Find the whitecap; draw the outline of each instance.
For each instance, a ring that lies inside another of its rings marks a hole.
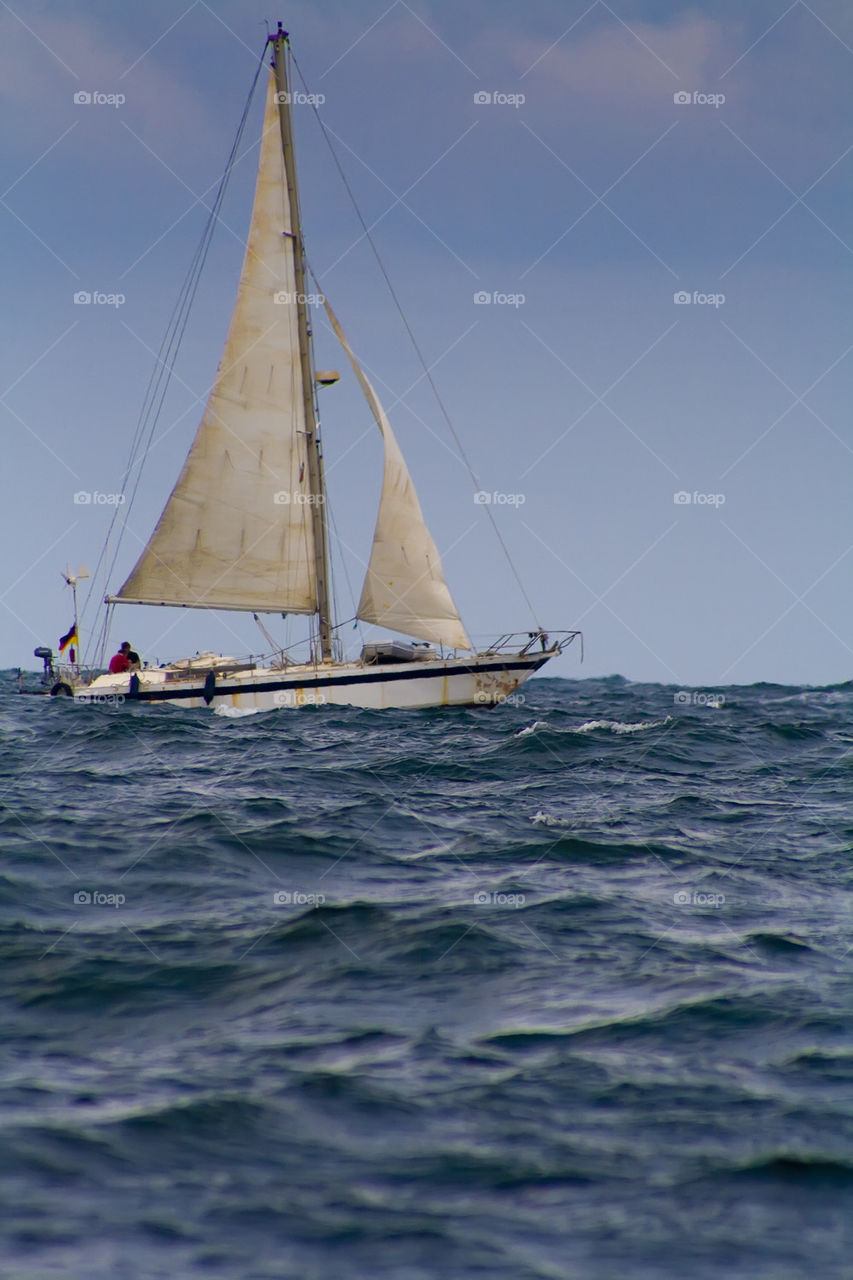
[[[530,820],[535,824],[551,827],[560,826],[568,826],[572,824],[567,820],[554,817],[540,809]]]
[[[254,707],[247,708],[243,708],[224,706],[214,707],[214,714],[220,716],[227,718],[240,718],[260,713],[262,709]]]
[[[530,735],[539,729],[548,727],[546,721],[537,720],[533,724],[518,731],[514,736],[520,737]]]
[[[596,730],[603,729],[619,734],[627,734],[665,726],[672,722],[672,717],[668,716],[663,721],[651,722],[626,723],[617,721],[601,720],[590,721],[586,722],[573,731],[579,733],[591,732]]]

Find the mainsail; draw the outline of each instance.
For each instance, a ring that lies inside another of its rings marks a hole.
[[[318,608],[304,404],[296,300],[294,217],[286,186],[275,77],[270,74],[253,212],[238,294],[222,360],[198,431],[178,480],[142,555],[115,599],[122,602],[255,611],[314,613]]]
[[[370,558],[357,612],[360,619],[421,639],[454,648],[472,649],[444,577],[439,554],[425,522],[411,476],[379,399],[354,354],[328,301],[325,308],[334,331],[344,349],[383,437],[384,447],[384,470],[381,498]]]

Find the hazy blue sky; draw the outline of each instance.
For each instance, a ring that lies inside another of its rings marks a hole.
[[[264,19],[283,19],[351,182],[484,490],[523,497],[496,514],[542,623],[584,629],[586,664],[571,652],[551,669],[564,676],[611,673],[690,686],[762,680],[825,683],[853,677],[853,615],[851,230],[853,10],[848,0],[712,0],[686,5],[667,0],[295,0],[279,12],[252,0],[28,2],[0,6],[0,94],[2,98],[2,541],[0,666],[29,665],[35,643],[55,644],[71,617],[59,571],[66,563],[95,565],[110,513],[103,505],[74,505],[75,492],[115,492],[152,364],[175,297],[220,175],[264,39]],[[482,638],[531,622],[397,317],[308,107],[296,119],[307,249],[319,278],[390,411],[465,623]],[[236,171],[168,404],[111,589],[118,588],[154,523],[190,443],[221,351],[242,258],[257,154],[251,147]],[[380,441],[351,376],[322,396],[331,499],[343,541],[365,559],[379,492]],[[147,657],[165,659],[208,647],[239,653],[263,647],[251,619],[128,607],[116,625]],[[342,368],[344,361],[318,317],[318,364]],[[74,305],[77,290],[124,294],[121,307]],[[125,96],[122,105],[74,103],[79,92]],[[354,612],[339,554],[340,615]],[[476,293],[523,296],[523,303],[475,303]],[[345,551],[346,570],[357,596],[362,565]],[[260,95],[246,137],[260,134]]]

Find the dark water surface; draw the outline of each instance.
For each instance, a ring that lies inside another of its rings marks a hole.
[[[0,697],[0,985],[0,1273],[15,1277],[227,1277],[576,1280],[853,1277],[853,1038],[851,1034],[853,686],[807,690],[769,686],[725,689],[722,707],[675,699],[676,689],[611,680],[530,682],[524,704],[487,711],[374,712],[323,707],[231,718],[167,708],[96,707],[18,696],[5,676]]]

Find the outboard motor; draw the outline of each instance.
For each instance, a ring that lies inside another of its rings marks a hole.
[[[43,662],[42,684],[47,685],[52,683],[55,677],[54,664],[54,656],[53,651],[49,647],[39,646],[33,650],[35,658],[40,658]]]

